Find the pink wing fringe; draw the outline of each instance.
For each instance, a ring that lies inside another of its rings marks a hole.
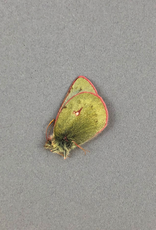
[[[102,102],[106,112],[106,123],[104,127],[98,132],[95,134],[95,136],[101,132],[105,129],[108,123],[108,111],[105,103],[102,98],[98,95],[97,91],[93,84],[84,76],[78,76],[80,77],[76,78],[70,87],[66,95],[65,99],[64,99],[62,104],[60,108],[56,117],[55,122],[56,123],[57,120],[62,109],[62,107],[66,99],[69,94],[71,89],[75,82],[78,78],[83,78],[88,81],[93,88],[95,92],[96,93],[89,92],[83,91],[85,92],[81,92],[75,95],[69,99],[66,103],[66,104],[74,97],[80,94],[85,93],[89,93],[94,95],[98,97],[101,101]],[[55,124],[53,125],[55,126]]]

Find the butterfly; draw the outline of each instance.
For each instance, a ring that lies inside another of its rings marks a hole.
[[[47,127],[46,134],[46,142],[44,147],[54,153],[56,153],[64,157],[65,160],[68,157],[71,150],[77,147],[81,148],[86,154],[86,151],[80,146],[89,140],[93,138],[98,134],[104,130],[108,123],[108,111],[105,103],[102,98],[98,95],[97,91],[94,86],[87,78],[83,76],[79,76],[71,85],[55,119],[52,120]],[[47,134],[49,126],[53,126],[53,131],[52,135]]]

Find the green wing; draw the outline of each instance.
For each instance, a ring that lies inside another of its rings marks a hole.
[[[92,93],[79,93],[68,101],[62,109],[56,121],[54,128],[54,136],[60,138],[64,139],[62,138],[67,137],[69,141],[70,140],[74,141],[79,145],[83,144],[84,143],[95,136],[96,134],[100,132],[106,127],[108,118],[108,114],[106,106],[102,99],[99,95]]]
[[[85,77],[83,76],[79,76],[73,83],[70,88],[61,107],[62,108],[68,100],[74,96],[75,95],[81,92],[91,92],[96,94],[97,92],[95,88],[91,82]]]

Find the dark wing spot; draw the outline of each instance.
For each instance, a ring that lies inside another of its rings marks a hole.
[[[82,89],[80,86],[79,92],[83,90]]]

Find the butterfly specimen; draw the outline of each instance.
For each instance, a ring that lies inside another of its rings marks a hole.
[[[55,119],[52,120],[49,124],[46,131],[46,139],[45,148],[64,157],[65,160],[69,154],[70,150],[71,150],[77,147],[81,148],[85,153],[86,151],[80,146],[94,137],[102,131],[107,126],[108,120],[108,113],[106,105],[103,100],[98,94],[94,86],[87,78],[83,76],[79,76],[72,84],[68,91],[66,96],[61,106]],[[53,124],[53,135],[48,134],[47,136],[48,128]]]

